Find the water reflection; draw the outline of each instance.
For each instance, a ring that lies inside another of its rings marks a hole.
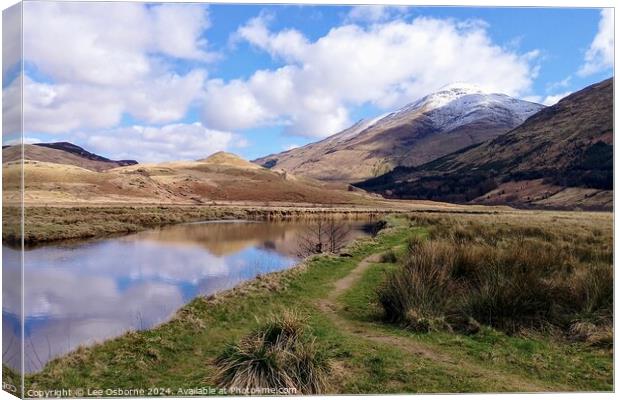
[[[25,254],[25,366],[28,371],[38,370],[51,358],[76,348],[119,335],[131,329],[145,329],[166,321],[180,307],[198,295],[206,295],[232,287],[257,275],[289,268],[297,262],[297,237],[306,225],[299,223],[221,222],[178,225],[113,239],[39,247],[27,250]],[[12,326],[19,326],[19,304],[6,300],[3,306],[4,333],[8,338]],[[364,223],[351,221],[351,238],[364,235]],[[3,247],[5,260],[19,257],[19,251]],[[19,268],[10,269],[13,263],[5,263],[5,274],[19,274]]]

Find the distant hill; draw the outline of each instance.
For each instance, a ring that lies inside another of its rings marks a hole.
[[[26,145],[24,167],[25,188],[24,197],[26,201],[44,204],[81,202],[100,203],[157,203],[210,204],[214,202],[285,203],[330,204],[373,204],[382,200],[378,196],[369,194],[348,185],[327,183],[261,167],[231,153],[219,152],[199,161],[184,161],[118,166],[119,162],[105,159],[78,147],[62,146],[80,154],[45,146]],[[19,161],[19,146],[3,148],[3,178],[8,182],[19,182],[21,167]],[[12,193],[5,193],[5,198],[19,199],[18,186],[14,186]]]
[[[204,159],[197,160],[199,162],[215,166],[224,166],[249,169],[261,169],[261,167],[246,160],[232,153],[220,151],[215,153]]]
[[[417,166],[458,150],[498,136],[520,125],[526,118],[542,109],[542,105],[516,99],[502,94],[486,93],[479,88],[466,84],[453,84],[404,107],[397,111],[371,120],[361,121],[341,132],[321,141],[288,151],[254,160],[257,164],[270,168],[276,168],[296,174],[326,181],[354,182],[381,175],[397,166]]]
[[[69,142],[58,142],[54,143],[48,143],[28,144],[24,145],[24,158],[29,160],[71,165],[94,171],[101,171],[122,166],[134,165],[138,162],[134,160],[113,160],[97,155]],[[4,146],[2,150],[2,162],[10,162],[19,160],[21,157],[21,146]]]
[[[520,206],[566,208],[611,209],[613,200],[613,77],[567,96],[555,105],[541,110],[515,129],[496,138],[453,153],[417,167],[399,167],[379,177],[355,185],[393,198],[426,199],[463,203],[508,204]]]

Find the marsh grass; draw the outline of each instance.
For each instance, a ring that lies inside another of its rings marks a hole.
[[[346,220],[364,220],[371,216],[378,218],[386,213],[375,209],[347,207],[336,208],[324,207],[305,208],[301,207],[276,207],[265,208],[250,206],[237,207],[231,206],[176,206],[172,205],[150,206],[146,205],[88,206],[35,206],[27,205],[24,210],[24,227],[23,238],[26,245],[34,245],[53,241],[97,238],[113,235],[120,235],[163,226],[180,223],[226,219],[241,219],[267,221],[296,220],[313,220],[327,219],[335,221]],[[21,243],[22,237],[21,226],[19,218],[21,214],[19,207],[5,207],[2,214],[9,217],[3,219],[3,243],[17,245]]]
[[[271,388],[275,389],[286,388],[294,388],[298,393],[309,394],[319,394],[325,390],[329,366],[326,358],[316,345],[314,336],[310,333],[307,321],[297,313],[288,311],[272,319],[236,343],[228,346],[215,362],[217,369],[216,380],[221,387],[246,391],[254,389]]]
[[[525,219],[508,221],[490,217],[463,219],[412,217],[412,223],[430,224],[430,240],[410,239],[401,267],[390,273],[384,283],[377,291],[386,321],[403,325],[413,330],[425,332],[444,329],[470,332],[477,332],[481,323],[512,334],[526,330],[561,331],[567,338],[605,346],[610,345],[613,305],[613,276],[610,234],[593,225],[580,228],[554,224],[542,226],[536,221]]]

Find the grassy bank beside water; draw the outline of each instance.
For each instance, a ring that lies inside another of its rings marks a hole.
[[[310,207],[306,208],[266,207],[188,206],[83,206],[61,207],[37,207],[25,208],[24,240],[26,244],[35,244],[61,240],[84,239],[137,232],[142,230],[180,223],[228,219],[271,220],[317,218],[323,216],[334,216],[340,218],[367,218],[370,214],[381,215],[385,210],[372,208],[332,207]],[[3,242],[11,244],[20,242],[19,220],[6,218],[3,222]],[[9,207],[3,207],[4,216],[16,214]]]
[[[313,345],[330,366],[324,391],[331,393],[383,393],[613,390],[613,357],[609,347],[574,338],[555,329],[525,329],[510,332],[484,323],[477,332],[466,334],[452,329],[414,329],[404,321],[388,322],[379,298],[390,278],[403,267],[411,241],[434,239],[449,232],[468,232],[474,235],[477,224],[469,224],[467,218],[474,218],[487,226],[500,226],[492,234],[500,236],[545,237],[544,241],[571,244],[570,235],[584,243],[575,247],[575,252],[590,248],[580,259],[585,266],[608,262],[611,252],[611,214],[516,212],[504,215],[482,216],[398,217],[390,217],[390,227],[373,239],[362,239],[351,245],[346,254],[317,256],[288,271],[262,276],[227,292],[206,298],[199,297],[181,309],[171,321],[150,330],[130,333],[88,348],[82,348],[51,362],[41,372],[26,376],[26,388],[36,390],[66,388],[162,388],[167,395],[199,394],[192,389],[218,386],[218,359],[230,346],[268,323],[273,317],[292,310],[302,316],[314,339]],[[585,254],[600,254],[591,261]]]

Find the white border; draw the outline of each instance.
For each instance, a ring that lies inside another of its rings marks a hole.
[[[393,0],[387,1],[373,0],[341,0],[337,1],[323,0],[303,1],[287,0],[271,0],[267,1],[249,0],[235,1],[231,0],[207,1],[200,0],[188,1],[178,0],[156,1],[146,1],[140,0],[135,2],[155,3],[162,2],[187,2],[221,4],[283,4],[350,5],[373,4],[424,6],[459,6],[500,7],[564,7],[587,8],[615,7],[615,2],[611,0],[520,0],[477,0],[473,1],[463,0]],[[380,395],[381,399],[400,399],[413,398],[422,400],[452,398],[456,396],[472,399],[521,399],[534,397],[538,399],[570,399],[581,400],[587,396],[588,400],[609,399],[616,397],[614,393],[568,393],[554,394],[538,393],[536,394],[472,394],[432,395]],[[617,172],[620,164],[620,153],[614,151],[614,186],[619,188],[620,179]],[[377,398],[380,396],[337,395],[329,398]],[[617,366],[618,357],[614,353],[614,385],[618,382],[619,372]],[[20,2],[15,0],[2,1],[2,10]],[[5,392],[0,390],[0,400],[16,398]],[[615,264],[615,251],[619,248],[620,240],[614,235],[614,266]],[[614,107],[614,131],[619,109]],[[618,305],[614,298],[614,315],[618,316]],[[2,22],[0,17],[0,44],[2,41]],[[618,208],[618,200],[614,195],[614,210]],[[310,397],[294,396],[289,398],[302,399]],[[619,61],[617,51],[615,57],[615,65]],[[225,397],[232,399],[242,399],[246,397]],[[614,233],[617,227],[614,213]],[[614,105],[616,97],[616,90],[614,86]],[[277,397],[263,397],[269,399],[281,399]],[[128,1],[126,0],[104,0],[108,1]],[[0,121],[3,112],[0,107]],[[102,1],[100,0],[79,0],[83,1]],[[2,200],[0,195],[0,211],[2,204]],[[172,399],[187,399],[172,397]],[[618,283],[616,278],[614,284]]]

